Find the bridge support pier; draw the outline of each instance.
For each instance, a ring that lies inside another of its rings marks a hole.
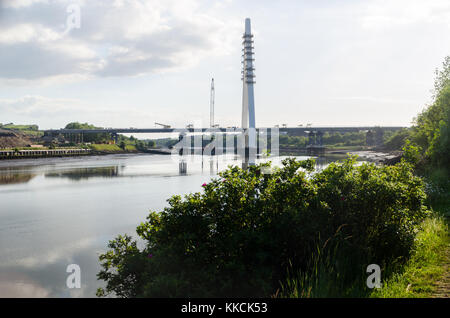
[[[111,136],[112,139],[116,145],[118,144],[119,140],[118,134],[116,133],[112,133]]]
[[[310,131],[309,133],[308,131],[308,145],[315,145],[316,141],[316,135],[314,131]]]
[[[368,130],[366,133],[366,145],[369,146],[374,146],[375,144],[375,135],[373,131],[372,130]]]
[[[323,146],[323,132],[321,131],[317,131],[316,134],[316,144],[319,146]]]
[[[181,175],[185,175],[187,172],[187,162],[183,160],[180,160],[179,165],[179,174]]]
[[[179,139],[178,137],[179,143],[183,142],[181,143],[186,143],[186,135],[185,133],[181,133],[180,135],[179,133]],[[184,152],[184,148],[186,147],[182,146],[179,150],[179,155],[182,156],[183,156]]]
[[[378,146],[383,144],[384,134],[384,130],[382,128],[378,127],[376,128],[375,129],[375,144]]]

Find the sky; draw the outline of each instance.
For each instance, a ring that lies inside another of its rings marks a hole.
[[[183,128],[188,124],[205,127],[209,125],[210,82],[213,76],[215,83],[215,122],[224,127],[240,125],[242,103],[241,54],[245,18],[251,18],[254,37],[256,78],[255,91],[256,127],[271,127],[278,124],[325,126],[409,126],[416,115],[430,103],[435,71],[450,52],[450,1],[446,0],[278,0],[100,0],[96,1],[68,0],[0,0],[0,123],[37,124],[43,129],[60,128],[73,121],[87,122],[104,127],[122,127],[151,128],[157,122]]]

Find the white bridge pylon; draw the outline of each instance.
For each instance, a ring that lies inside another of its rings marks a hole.
[[[251,20],[247,17],[245,20],[245,31],[243,35],[243,48],[242,63],[243,67],[242,72],[243,89],[242,102],[242,128],[246,131],[244,140],[245,140],[244,148],[248,150],[248,155],[251,161],[256,157],[257,145],[255,118],[255,109],[254,92],[255,76],[253,44],[253,35],[251,32]]]

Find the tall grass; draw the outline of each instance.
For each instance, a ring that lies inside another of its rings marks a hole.
[[[337,246],[332,249],[318,248],[316,252],[311,258],[306,270],[293,273],[289,268],[286,281],[280,284],[280,289],[275,296],[283,298],[326,298],[363,297],[368,296],[369,292],[365,286],[365,269],[358,264],[357,258],[353,257],[349,257],[349,251],[344,251]]]
[[[413,254],[401,272],[395,274],[383,282],[382,288],[373,291],[370,297],[395,298],[429,297],[435,288],[435,282],[441,277],[444,272],[444,268],[442,265],[445,255],[445,249],[449,246],[448,226],[443,217],[439,216],[435,216],[425,220],[421,226],[415,240]]]
[[[446,169],[435,169],[430,172],[427,178],[427,190],[429,205],[435,210],[447,218],[450,218],[450,183],[449,174]]]
[[[446,170],[436,168],[429,172],[426,178],[427,184],[428,205],[431,206],[434,212],[434,216],[425,220],[419,229],[415,239],[413,252],[411,257],[405,265],[384,282],[382,288],[373,292],[370,297],[395,298],[408,298],[427,297],[431,296],[436,287],[436,283],[444,273],[445,269],[444,265],[446,252],[450,247],[450,239],[448,229],[448,221],[450,217],[450,181]]]
[[[393,298],[418,297],[429,297],[434,289],[435,283],[441,276],[444,270],[442,266],[445,250],[449,243],[448,226],[442,216],[435,215],[426,219],[418,228],[411,256],[405,264],[392,264],[388,268],[382,269],[382,288],[371,290],[366,285],[367,274],[364,267],[359,266],[350,260],[355,259],[336,247],[330,252],[326,253],[318,249],[316,254],[312,258],[307,271],[293,273],[289,270],[287,280],[281,283],[280,289],[275,296],[283,298],[312,298],[335,297],[370,297]]]

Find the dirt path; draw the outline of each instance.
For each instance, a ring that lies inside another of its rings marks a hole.
[[[450,245],[447,245],[445,257],[446,257],[446,260],[444,265],[445,269],[445,272],[443,276],[439,282],[437,283],[437,287],[432,296],[434,298],[450,298]]]

